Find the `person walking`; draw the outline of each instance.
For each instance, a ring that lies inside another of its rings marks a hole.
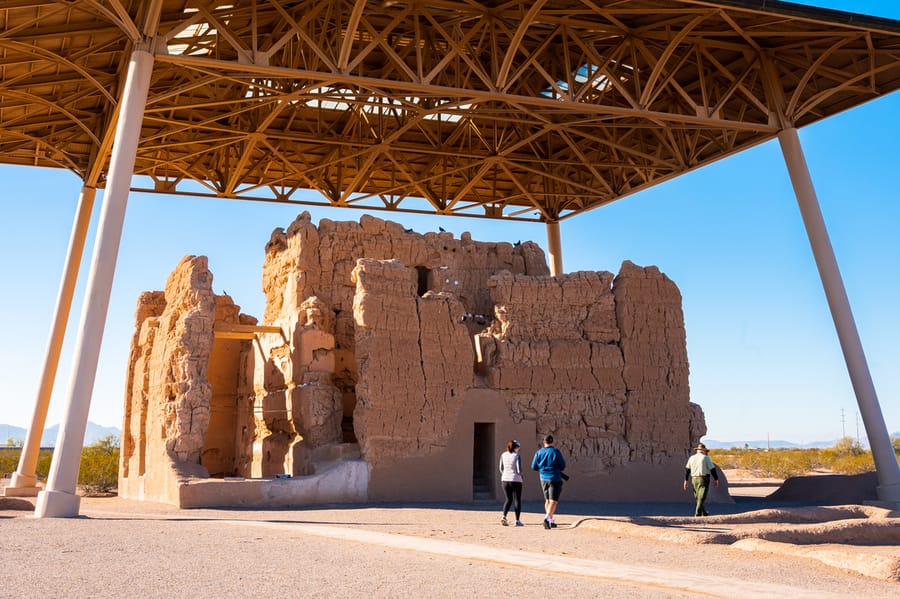
[[[565,476],[563,472],[566,467],[566,463],[561,451],[554,447],[554,437],[549,433],[543,439],[543,445],[535,453],[532,463],[532,469],[539,472],[541,485],[545,500],[545,517],[543,523],[545,529],[557,528],[554,517],[558,504]]]
[[[519,527],[524,526],[520,519],[521,515],[521,500],[523,484],[521,457],[519,453],[520,443],[516,440],[509,440],[507,444],[507,450],[500,455],[499,468],[501,475],[501,482],[506,498],[503,507],[503,514],[501,520],[502,526],[508,526],[507,516],[510,508],[514,506],[515,516],[515,526]]]
[[[710,477],[714,479],[714,486],[719,487],[718,473],[716,466],[708,455],[708,448],[701,442],[696,448],[696,453],[688,459],[685,469],[685,478],[682,489],[687,490],[690,481],[696,502],[695,516],[708,516],[705,505],[709,489]]]

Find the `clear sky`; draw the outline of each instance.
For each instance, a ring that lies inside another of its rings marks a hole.
[[[781,439],[805,443],[865,434],[835,331],[778,143],[770,142],[647,191],[562,223],[564,271],[601,270],[617,272],[623,260],[660,267],[682,290],[686,326],[692,400],[704,407],[710,440]],[[900,430],[900,370],[897,366],[899,329],[900,200],[896,182],[900,165],[900,94],[895,93],[801,130],[800,136],[890,434]],[[143,290],[162,289],[169,273],[184,254],[207,254],[217,294],[227,291],[248,315],[262,316],[261,270],[265,245],[273,228],[287,226],[301,210],[296,207],[239,201],[131,194],[89,418],[100,425],[121,427],[126,368],[136,299]],[[0,166],[3,214],[0,225],[0,310],[3,320],[0,348],[0,423],[26,427],[30,423],[81,181],[66,171]],[[457,236],[468,230],[477,240],[534,240],[546,249],[544,225],[393,213],[376,213],[422,233],[442,227]],[[48,426],[60,422],[95,231],[92,225],[47,422]],[[900,19],[900,3],[884,1],[810,1],[806,4]],[[310,209],[313,219],[358,220],[362,213],[354,210]],[[102,196],[99,191],[93,217],[95,223]]]

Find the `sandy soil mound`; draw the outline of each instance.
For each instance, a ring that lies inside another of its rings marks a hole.
[[[34,510],[35,508],[33,503],[25,499],[10,497],[0,497],[0,510]]]
[[[654,538],[663,541],[682,544],[726,544],[738,549],[786,554],[814,559],[826,564],[883,580],[900,581],[900,511],[862,505],[766,509],[739,514],[705,517],[649,517],[606,519],[586,519],[579,524],[591,529]]]

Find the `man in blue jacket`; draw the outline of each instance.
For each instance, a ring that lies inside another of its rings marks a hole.
[[[535,453],[532,463],[532,469],[539,472],[542,490],[545,498],[545,517],[543,524],[545,529],[557,528],[554,518],[563,484],[563,471],[566,467],[566,463],[560,450],[553,446],[554,440],[553,435],[549,434],[543,438],[543,446]]]

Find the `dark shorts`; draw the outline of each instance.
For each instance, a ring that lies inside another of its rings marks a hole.
[[[554,501],[559,501],[563,484],[563,481],[553,481],[541,480],[541,485],[544,497],[546,499]]]

